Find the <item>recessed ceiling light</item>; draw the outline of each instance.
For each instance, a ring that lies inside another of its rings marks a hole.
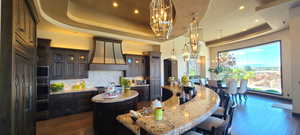
[[[245,6],[241,5],[239,8],[239,10],[241,10],[245,9]]]
[[[259,22],[258,18],[257,20],[256,18],[255,22]]]
[[[246,31],[248,29],[244,29],[241,31]]]
[[[112,6],[113,4],[113,7],[118,7],[118,3],[117,2],[113,2]]]
[[[134,12],[134,14],[139,14],[139,10],[137,9],[135,9]]]

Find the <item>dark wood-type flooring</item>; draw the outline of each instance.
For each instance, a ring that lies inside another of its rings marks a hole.
[[[242,104],[238,106],[234,119],[233,124],[232,135],[300,135],[300,118],[293,116],[290,111],[272,107],[272,103],[287,103],[287,101],[278,100],[260,96],[253,95],[249,95],[249,98],[247,104]],[[37,135],[93,135],[92,124],[92,113],[90,112],[67,116],[50,120],[37,122]]]

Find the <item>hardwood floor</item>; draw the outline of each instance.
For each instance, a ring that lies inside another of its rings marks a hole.
[[[255,95],[249,95],[249,98],[247,104],[242,104],[238,106],[234,117],[233,124],[232,135],[296,135],[297,129],[300,125],[300,119],[293,116],[291,112],[287,110],[272,107],[273,103],[288,103],[288,101],[276,99],[269,98]]]
[[[242,104],[237,107],[237,111],[235,113],[233,124],[232,135],[300,135],[300,117],[294,117],[289,111],[277,108],[273,108],[272,105],[274,103],[284,103],[288,102],[276,99],[272,99],[264,97],[253,95],[249,95],[249,98],[247,104]],[[86,113],[83,113],[44,121],[37,122],[37,135],[93,135],[92,120],[92,115],[91,111]]]
[[[83,113],[57,118],[44,121],[41,121],[37,122],[37,130],[36,128],[37,135],[91,135],[95,134],[93,132],[92,122],[93,124],[92,117],[92,112],[87,112]]]

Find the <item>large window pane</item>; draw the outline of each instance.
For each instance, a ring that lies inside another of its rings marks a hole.
[[[235,67],[236,68],[254,72],[254,76],[250,78],[249,79],[248,87],[252,90],[276,94],[282,94],[281,67],[281,43],[280,41],[276,41],[274,42],[268,43],[258,46],[248,48],[219,52],[219,57],[223,55],[224,56],[229,56],[227,55],[234,57],[236,62]]]

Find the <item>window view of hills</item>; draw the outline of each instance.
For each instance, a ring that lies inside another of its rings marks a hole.
[[[248,86],[252,90],[264,92],[276,94],[281,94],[282,92],[281,71],[281,48],[280,41],[277,41],[269,43],[253,47],[223,52],[220,53],[227,53],[231,55],[231,57],[234,57],[235,61],[235,66],[232,68],[237,68],[253,72],[254,74],[253,76],[248,78],[249,81]]]

